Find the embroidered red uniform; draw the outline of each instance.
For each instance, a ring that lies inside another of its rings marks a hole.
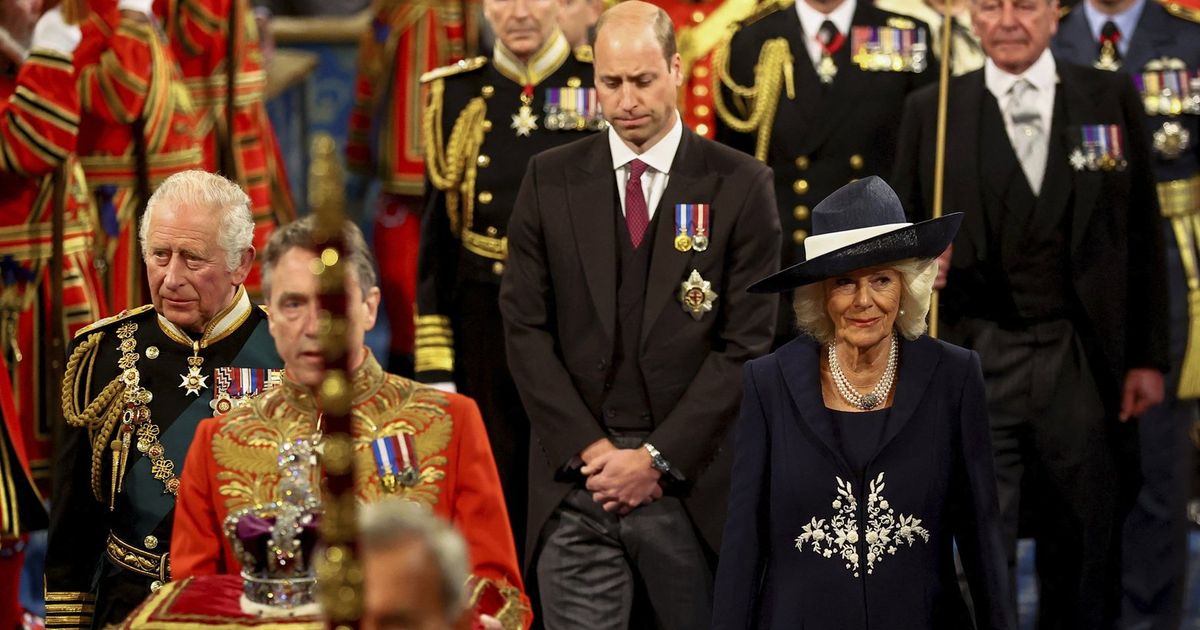
[[[17,413],[24,440],[21,446],[43,492],[48,491],[51,446],[45,406],[58,400],[47,396],[48,363],[44,345],[50,325],[61,326],[60,338],[69,341],[77,330],[105,315],[101,286],[93,261],[95,217],[79,169],[70,156],[76,145],[79,105],[70,55],[36,48],[15,73],[0,72],[0,279],[0,344],[10,369]],[[63,321],[50,322],[51,284],[49,266],[52,250],[52,220],[55,172],[66,161],[69,175],[65,188],[63,283]]]
[[[496,616],[507,629],[527,628],[531,618],[519,571],[505,504],[484,426],[475,403],[467,397],[445,393],[384,372],[370,354],[353,376],[357,498],[369,502],[393,494],[424,505],[457,526],[468,543],[473,575],[473,600],[480,604],[479,612]],[[192,576],[240,572],[240,566],[225,535],[223,524],[230,511],[278,500],[280,469],[276,463],[281,443],[313,437],[319,414],[310,391],[284,376],[282,385],[264,392],[250,404],[200,424],[187,457],[176,507],[171,555],[172,578],[178,580]],[[377,442],[394,437],[412,448],[382,461]],[[415,456],[412,475],[387,487],[380,469],[400,471]]]
[[[697,133],[711,139],[715,129],[715,117],[712,93],[713,86],[712,51],[729,33],[729,27],[752,13],[756,5],[756,0],[666,0],[658,3],[669,14],[677,29],[677,43],[682,62],[685,80],[680,89],[679,110],[686,125]]]
[[[239,183],[249,196],[255,223],[254,245],[261,251],[275,226],[294,219],[294,205],[283,164],[277,158],[277,141],[265,108],[266,70],[253,13],[245,0],[155,0],[154,10],[161,20],[194,106],[198,125],[196,131],[203,149],[205,170],[221,173]],[[230,78],[227,61],[231,57],[236,60],[233,81],[233,146],[228,146],[230,118],[227,113]],[[257,266],[245,284],[252,294],[258,294],[259,278]]]
[[[346,153],[349,166],[366,177],[379,179],[381,193],[375,218],[374,250],[391,254],[379,258],[381,290],[389,297],[384,302],[391,333],[390,349],[393,355],[412,355],[414,346],[413,307],[417,279],[416,263],[420,231],[419,224],[424,182],[424,155],[420,142],[419,124],[423,102],[420,79],[424,73],[471,55],[478,35],[473,16],[479,0],[452,0],[437,3],[388,0],[379,3],[371,27],[360,42],[355,101],[351,112]]]
[[[189,97],[180,79],[175,61],[160,29],[148,15],[118,10],[115,0],[88,0],[90,13],[82,27],[83,39],[75,54],[81,111],[77,153],[98,207],[103,231],[108,237],[105,254],[108,270],[109,306],[115,311],[136,307],[148,302],[141,253],[137,241],[136,219],[146,199],[163,179],[176,172],[203,167],[200,146],[194,134],[196,125]]]

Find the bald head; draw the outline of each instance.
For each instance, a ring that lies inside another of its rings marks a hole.
[[[673,25],[664,10],[645,2],[631,1],[616,5],[604,13],[598,22],[594,47],[594,71],[597,93],[603,113],[617,135],[636,153],[640,154],[652,147],[679,123],[675,105],[677,90],[682,83],[681,60],[676,51]]]
[[[674,28],[669,16],[661,7],[639,0],[629,0],[615,5],[601,15],[595,26],[595,39],[598,44],[605,26],[614,26],[614,31],[626,34],[637,30],[649,28],[653,38],[659,46],[663,57],[670,64],[677,51]]]

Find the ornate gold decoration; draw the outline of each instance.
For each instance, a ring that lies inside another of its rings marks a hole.
[[[755,157],[761,161],[765,161],[770,142],[771,132],[782,90],[790,101],[795,98],[793,71],[794,61],[788,41],[784,38],[773,38],[763,43],[755,69],[753,86],[740,86],[729,73],[729,41],[714,52],[713,63],[715,70],[714,76],[713,97],[718,116],[732,129],[740,133],[757,133]],[[722,85],[732,93],[740,113],[733,112],[727,103],[721,89]]]

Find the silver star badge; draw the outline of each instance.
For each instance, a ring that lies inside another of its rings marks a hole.
[[[700,320],[704,314],[712,310],[714,301],[718,298],[718,294],[711,290],[711,283],[703,279],[697,270],[693,269],[687,280],[681,284],[678,296],[684,310],[690,313],[694,320]]]
[[[208,387],[207,380],[208,376],[201,375],[199,366],[191,367],[186,375],[181,375],[182,382],[178,387],[186,389],[186,395],[195,395],[199,396],[201,389],[205,389]]]
[[[512,115],[512,122],[511,127],[516,131],[516,135],[521,136],[529,136],[533,130],[537,129],[538,116],[534,115],[531,108],[527,105],[522,105],[516,114]]]
[[[1069,162],[1075,171],[1083,171],[1087,164],[1087,160],[1080,149],[1076,148],[1069,156]]]

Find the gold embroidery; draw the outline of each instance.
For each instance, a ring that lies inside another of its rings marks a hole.
[[[437,503],[448,460],[446,452],[453,434],[453,420],[446,408],[447,400],[442,392],[384,372],[370,355],[354,376],[354,449],[358,467],[355,480],[360,501],[373,502],[385,495],[371,451],[372,442],[378,438],[405,433],[413,433],[419,464],[419,479],[412,487],[400,486],[395,494],[429,507]],[[279,468],[276,462],[279,446],[283,442],[312,437],[318,413],[310,393],[285,377],[283,384],[260,395],[251,404],[229,411],[213,439],[213,456],[220,469],[216,477],[228,512],[277,500]]]

